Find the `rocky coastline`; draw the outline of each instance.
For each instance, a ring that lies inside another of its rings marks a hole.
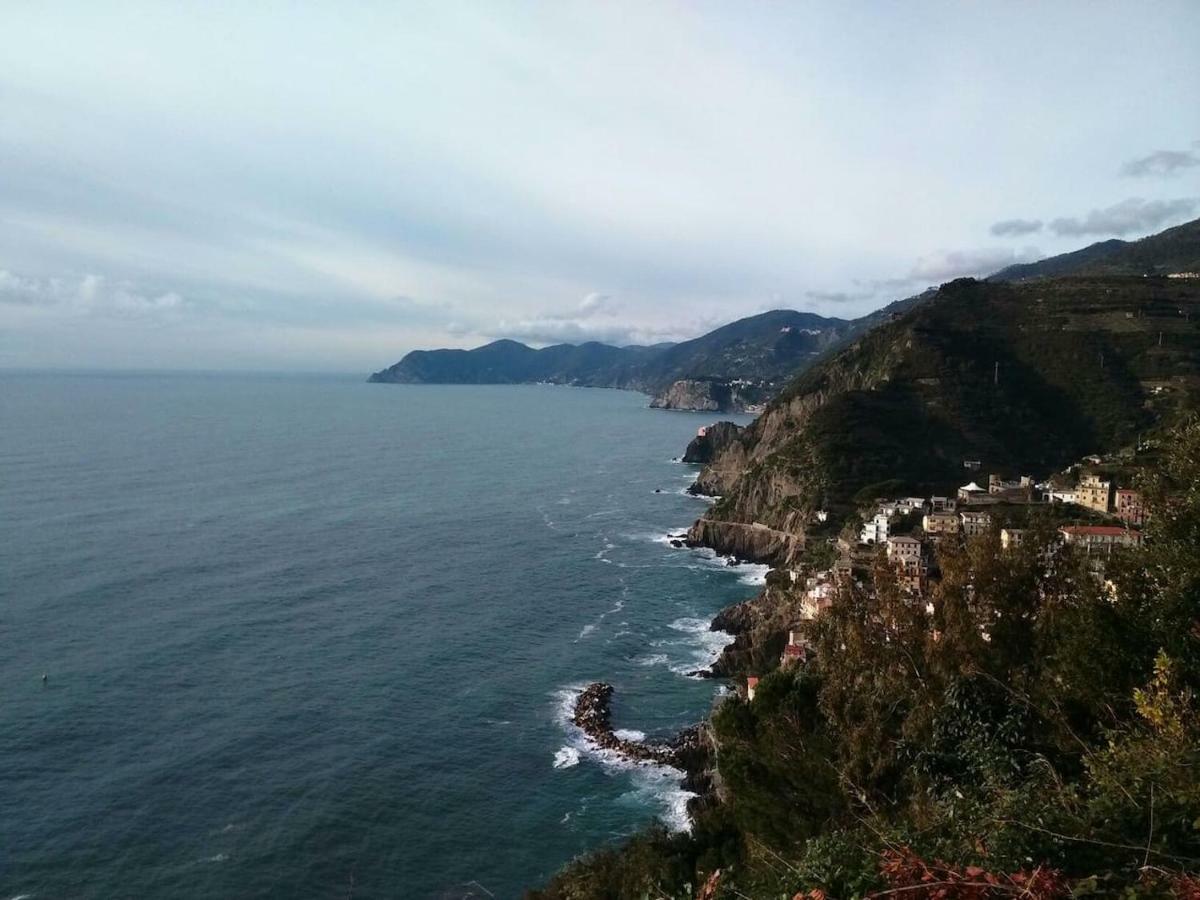
[[[706,794],[711,784],[712,748],[704,725],[689,726],[665,742],[626,739],[618,736],[612,724],[611,702],[614,692],[613,685],[602,682],[596,682],[587,686],[576,700],[571,721],[598,747],[614,752],[633,763],[662,765],[679,769],[685,773],[684,787],[700,795]]]

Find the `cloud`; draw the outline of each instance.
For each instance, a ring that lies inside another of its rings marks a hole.
[[[1106,236],[1113,235],[1122,236],[1133,233],[1153,231],[1174,220],[1186,217],[1196,209],[1197,200],[1193,198],[1179,198],[1171,200],[1148,200],[1134,197],[1103,209],[1094,209],[1082,218],[1070,217],[1059,217],[1050,222],[1048,227],[1057,235],[1070,237],[1091,235]]]
[[[1121,166],[1120,175],[1127,177],[1172,177],[1189,168],[1200,166],[1200,153],[1193,151],[1160,150],[1146,156],[1128,161]],[[1200,148],[1200,140],[1192,145]]]
[[[0,303],[5,304],[47,308],[73,313],[121,316],[138,316],[177,311],[189,306],[189,301],[175,291],[148,291],[125,281],[115,282],[94,273],[72,278],[37,278],[20,275],[0,268]]]
[[[995,236],[1002,237],[1012,237],[1026,235],[1040,231],[1043,225],[1041,219],[1024,219],[1016,218],[995,222],[990,229],[990,233]]]
[[[1009,265],[1036,261],[1044,256],[1036,247],[1027,247],[1020,250],[1001,248],[986,248],[948,251],[919,258],[908,275],[909,283],[939,283],[960,277],[988,275]]]
[[[825,303],[839,304],[863,301],[872,298],[877,291],[873,290],[859,292],[807,290],[804,295],[809,299]]]

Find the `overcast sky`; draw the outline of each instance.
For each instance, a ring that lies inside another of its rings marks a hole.
[[[852,317],[936,283],[1115,237],[1135,238],[1200,215],[1200,3],[706,3],[636,2],[130,3],[0,3],[0,367],[212,368],[371,371],[419,346],[471,346],[502,335],[537,343],[594,338],[622,343],[689,338],[733,318],[779,306]]]

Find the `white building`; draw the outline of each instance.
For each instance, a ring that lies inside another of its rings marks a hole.
[[[866,544],[884,543],[888,537],[889,521],[890,517],[886,513],[880,512],[874,515],[872,519],[864,523],[860,535],[860,542]]]
[[[986,533],[991,525],[991,515],[986,512],[965,511],[961,513],[962,527],[962,533],[967,537],[973,537]]]

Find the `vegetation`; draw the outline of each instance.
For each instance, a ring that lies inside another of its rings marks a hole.
[[[827,508],[844,518],[864,496],[930,493],[961,482],[964,459],[980,460],[986,472],[1047,474],[1098,449],[1133,446],[1148,432],[1196,408],[1200,378],[1200,281],[1137,278],[1062,278],[1017,285],[963,279],[943,286],[937,295],[870,333],[796,378],[742,436],[737,452],[749,455],[750,467],[730,473],[717,458],[711,471],[728,473],[711,487],[725,499],[712,516],[784,527],[795,508]]]
[[[927,605],[904,596],[886,566],[878,566],[870,590],[844,586],[832,608],[808,626],[814,660],[764,676],[753,703],[730,697],[712,717],[722,786],[721,801],[699,810],[690,837],[649,832],[622,848],[577,861],[532,898],[736,898],[1200,896],[1200,621],[1200,423],[1193,418],[1165,436],[1158,465],[1143,484],[1152,511],[1145,547],[1112,556],[1101,579],[1090,562],[1055,541],[1051,527],[1031,525],[1020,548],[1001,552],[996,532],[940,554],[941,578]]]

